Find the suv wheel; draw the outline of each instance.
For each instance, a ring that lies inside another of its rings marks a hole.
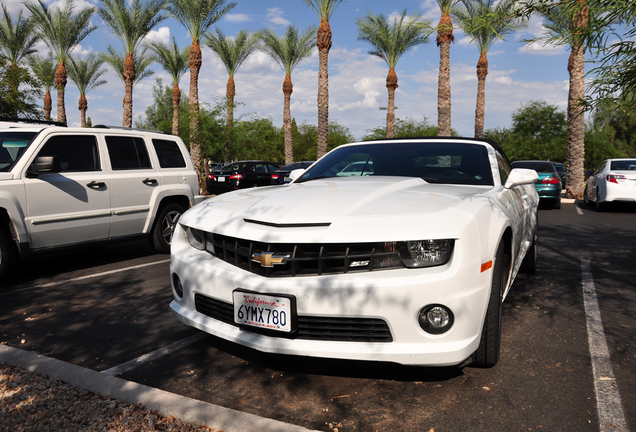
[[[11,259],[11,247],[8,239],[4,232],[0,229],[0,278],[5,274],[9,267]]]
[[[153,246],[158,252],[169,253],[173,233],[178,220],[185,210],[181,205],[174,203],[164,207],[156,221],[152,236]]]

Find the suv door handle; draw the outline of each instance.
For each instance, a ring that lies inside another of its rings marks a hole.
[[[158,183],[156,179],[147,178],[142,181],[145,184],[150,185]]]
[[[106,186],[107,185],[103,182],[91,181],[93,182],[88,183],[86,186],[90,188],[101,188]]]

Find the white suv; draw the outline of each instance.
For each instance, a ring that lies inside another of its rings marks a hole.
[[[205,199],[199,195],[197,175],[187,149],[179,137],[148,131],[102,127],[92,128],[69,128],[57,126],[15,124],[10,127],[5,123],[0,126],[0,277],[5,273],[11,260],[22,259],[36,252],[91,242],[146,236],[157,250],[168,253],[175,223],[184,210]]]

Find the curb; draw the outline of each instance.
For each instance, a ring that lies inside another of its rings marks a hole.
[[[183,421],[199,425],[205,425],[227,432],[309,432],[309,429],[207,403],[104,374],[59,360],[5,345],[0,345],[0,362],[23,368],[30,372],[48,376],[53,379],[65,382],[88,391],[116,399],[127,404],[141,403],[146,409],[155,410],[165,417],[171,415]]]

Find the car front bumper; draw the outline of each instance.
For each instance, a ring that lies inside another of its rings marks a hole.
[[[174,299],[170,306],[175,317],[181,322],[226,340],[268,353],[359,360],[388,361],[408,365],[448,366],[462,364],[478,347],[491,284],[492,269],[481,273],[477,257],[473,260],[465,253],[466,247],[457,240],[454,256],[447,265],[425,269],[399,269],[332,275],[274,278],[266,278],[242,270],[216,258],[207,252],[196,250],[183,241],[173,242],[171,266]],[[258,333],[211,317],[197,310],[195,302],[195,293],[223,303],[228,307],[232,307],[233,291],[238,288],[261,293],[295,297],[298,317],[340,317],[385,320],[392,337],[392,342],[311,340]],[[425,332],[418,323],[419,313],[426,305],[439,304],[449,307],[454,317],[453,325],[446,333],[435,335]],[[180,279],[184,297],[179,296],[174,289],[175,274]],[[174,236],[183,236],[180,226]]]

